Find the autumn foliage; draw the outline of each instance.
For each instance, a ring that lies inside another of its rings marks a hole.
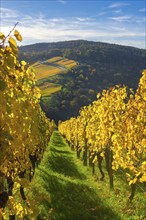
[[[92,164],[94,173],[94,165],[97,160],[102,177],[101,180],[105,179],[101,164],[103,159],[105,159],[107,171],[108,171],[110,182],[110,187],[113,188],[114,184],[113,178],[116,171],[119,170],[125,174],[132,190],[129,199],[133,199],[136,187],[137,184],[146,182],[146,70],[144,70],[140,79],[137,91],[135,94],[131,88],[130,90],[124,86],[123,87],[117,86],[113,87],[108,90],[103,90],[102,94],[97,94],[97,100],[90,105],[82,108],[78,117],[70,119],[64,122],[59,122],[59,131],[66,137],[73,149],[77,150],[77,155],[80,156],[80,152],[83,152],[83,157],[84,165],[87,165],[87,160],[89,157],[89,164]]]
[[[18,31],[14,28],[7,37],[2,33],[0,33],[0,107],[0,217],[6,219],[10,216],[17,216],[21,219],[28,215],[33,217],[35,211],[33,205],[31,205],[31,199],[27,197],[25,190],[29,185],[35,171],[35,167],[41,159],[45,148],[49,140],[52,133],[54,124],[46,118],[45,114],[42,111],[39,104],[40,98],[40,90],[35,85],[35,74],[32,68],[24,61],[18,61],[18,47],[16,41],[21,41],[22,37]]]

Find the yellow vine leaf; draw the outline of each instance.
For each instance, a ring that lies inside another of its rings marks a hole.
[[[17,45],[17,44],[14,38],[10,37],[8,41],[10,46],[12,49],[15,54],[18,50]]]
[[[100,93],[98,93],[96,97],[98,98],[96,99],[100,98]]]
[[[0,49],[0,96],[1,94],[0,103],[1,101],[0,110],[1,114],[0,115],[1,136],[0,141],[1,150],[0,157],[0,165],[1,181],[3,187],[9,176],[13,180],[14,184],[12,191],[13,191],[13,195],[5,198],[6,202],[5,209],[0,210],[0,218],[2,213],[3,219],[9,219],[7,216],[15,214],[18,219],[23,219],[28,215],[33,212],[33,207],[28,207],[29,202],[27,198],[24,202],[19,189],[21,187],[29,189],[30,184],[29,177],[34,175],[34,166],[32,169],[32,163],[30,157],[31,156],[35,155],[38,162],[42,159],[44,151],[53,131],[53,126],[42,111],[39,104],[40,90],[35,85],[34,74],[33,70],[27,67],[27,63],[24,61],[20,62],[17,58],[17,52],[18,50],[16,40],[22,40],[17,30],[14,35],[16,39],[8,35],[8,45],[2,33],[0,33],[0,39],[2,46]],[[36,214],[40,211],[39,210],[35,210]],[[9,186],[5,189],[9,191]],[[23,174],[21,177],[18,175]]]
[[[18,41],[22,41],[22,37],[20,33],[16,30],[14,31],[14,35]]]
[[[0,39],[4,40],[5,39],[5,35],[4,34],[0,32]]]
[[[14,67],[16,63],[16,57],[11,54],[10,55],[6,57],[6,62],[7,60],[8,65],[10,68],[14,68]]]
[[[17,44],[15,40],[13,39],[15,38],[10,37],[8,41],[11,47],[12,46],[17,48]]]
[[[137,182],[137,178],[132,179],[134,180],[129,181],[129,185],[134,184]]]
[[[22,66],[25,66],[27,63],[25,61],[21,61]]]
[[[97,161],[97,157],[95,157],[92,162],[92,163],[96,163]]]

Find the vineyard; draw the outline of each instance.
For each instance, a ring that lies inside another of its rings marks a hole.
[[[1,100],[0,105],[0,208],[0,219],[4,220],[25,219],[52,219],[65,220],[74,218],[81,220],[81,218],[89,220],[94,219],[121,219],[116,213],[111,211],[113,207],[108,207],[101,195],[101,202],[98,196],[98,190],[103,187],[105,191],[109,189],[114,197],[115,181],[119,172],[124,179],[124,183],[131,188],[131,192],[127,201],[130,205],[135,198],[137,188],[141,188],[140,197],[145,198],[146,180],[146,70],[144,70],[140,79],[136,92],[125,86],[117,85],[97,94],[97,99],[88,106],[81,108],[78,116],[63,122],[59,121],[58,130],[54,122],[48,119],[40,107],[41,90],[35,85],[38,85],[37,79],[42,80],[47,77],[61,73],[61,68],[74,68],[77,64],[75,61],[62,58],[63,57],[55,57],[42,62],[38,62],[31,66],[24,61],[19,61],[17,41],[22,41],[22,37],[18,31],[14,27],[7,36],[0,32],[0,96]],[[55,86],[51,83],[47,81],[42,81],[39,85],[42,90],[42,94],[44,97],[61,89],[60,85]],[[100,178],[97,178],[100,186],[97,191],[95,180],[89,181],[89,177],[96,176],[97,172],[97,165],[100,172]],[[146,215],[142,209],[142,217],[139,212],[135,219],[145,219]],[[92,171],[92,175],[86,173],[87,164]],[[106,173],[109,177],[109,188],[106,183]],[[116,192],[120,198],[119,190],[116,185]],[[73,155],[76,150],[77,160]],[[84,166],[80,166],[82,161]],[[58,189],[59,184],[63,184]],[[36,70],[36,77],[34,70]],[[44,185],[44,178],[46,181]]]
[[[61,74],[66,74],[68,70],[69,70],[75,67],[77,64],[74,60],[70,60],[62,57],[55,57],[48,59],[49,60],[35,62],[32,66],[33,67],[36,74],[37,84],[38,87],[40,88],[42,97],[47,97],[56,92],[60,91],[62,86],[59,84],[51,83],[50,80],[52,77]]]
[[[77,156],[80,158],[81,151],[83,155],[83,163],[86,167],[89,159],[89,165],[93,167],[93,175],[96,161],[97,162],[101,173],[101,180],[104,180],[104,173],[102,169],[102,162],[105,158],[106,167],[109,177],[110,188],[114,188],[114,173],[120,169],[127,178],[127,179],[131,188],[130,202],[133,198],[136,190],[136,185],[138,184],[146,182],[146,71],[143,71],[136,94],[129,88],[117,86],[113,87],[108,90],[103,90],[102,94],[97,94],[97,100],[90,105],[82,108],[78,117],[76,118],[72,118],[67,121],[59,123],[59,130],[66,138],[73,150],[77,150]]]
[[[22,220],[25,215],[29,215],[32,219],[34,214],[30,199],[25,193],[25,190],[31,181],[36,167],[43,157],[43,153],[50,138],[53,131],[54,122],[48,120],[42,111],[39,104],[40,95],[40,90],[35,85],[35,75],[32,68],[28,66],[26,62],[24,61],[19,62],[17,57],[18,49],[16,40],[21,41],[22,37],[17,30],[14,30],[14,37],[10,37],[11,31],[8,36],[4,36],[1,32],[0,37],[1,41],[0,52],[1,61],[0,72],[0,94],[1,98],[0,109],[0,151],[1,151],[0,158],[0,219],[15,219],[15,216]],[[8,41],[8,45],[4,44]]]

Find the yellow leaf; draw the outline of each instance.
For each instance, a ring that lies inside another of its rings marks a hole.
[[[102,157],[104,157],[104,152],[101,152],[100,155]]]
[[[132,179],[134,180],[129,181],[129,185],[134,184],[136,183],[137,179],[137,178]]]
[[[14,35],[18,41],[22,41],[22,37],[20,33],[16,30],[14,31]]]
[[[97,157],[94,157],[93,161],[91,162],[93,163],[97,162]]]
[[[16,52],[18,51],[17,44],[14,38],[10,37],[8,41],[11,48],[14,53],[18,53]]]
[[[15,40],[13,39],[15,38],[10,37],[8,41],[11,47],[12,46],[17,48],[17,44]]]
[[[100,96],[100,93],[98,93],[96,97],[97,97],[97,100]]]
[[[21,61],[21,63],[24,67],[27,63],[25,61]]]
[[[12,68],[15,66],[16,62],[16,57],[11,54],[7,56],[6,59],[7,62],[9,67]]]
[[[5,35],[4,34],[0,32],[0,39],[4,40],[5,39]]]
[[[143,92],[142,96],[145,101],[146,101],[146,92]]]

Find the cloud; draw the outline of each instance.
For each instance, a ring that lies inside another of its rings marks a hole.
[[[91,21],[92,19],[88,17],[76,17],[76,20],[81,21],[79,22]]]
[[[106,12],[102,11],[104,12],[101,12],[95,15],[90,16],[92,17],[100,17],[106,14]]]
[[[64,0],[58,0],[58,2],[64,5],[66,4],[66,1]]]
[[[114,13],[118,14],[122,12],[122,10],[120,9],[113,11]]]
[[[110,17],[110,19],[111,19],[118,22],[123,22],[131,20],[132,17],[130,16],[119,16],[117,17]]]
[[[145,40],[144,21],[137,25],[135,17],[125,16],[113,17],[109,17],[111,18],[105,16],[104,19],[100,20],[95,17],[94,18],[90,17],[66,17],[68,18],[60,17],[55,17],[49,18],[40,12],[37,14],[32,15],[24,14],[19,14],[18,12],[10,10],[12,17],[2,17],[2,25],[1,29],[6,35],[12,29],[17,20],[20,22],[17,28],[23,36],[23,45],[41,42],[51,42],[69,40],[81,39],[106,42],[112,43],[125,44],[138,47],[145,47]],[[9,12],[8,8],[5,12]],[[128,20],[131,22],[124,22]]]
[[[107,7],[109,8],[117,8],[130,5],[129,3],[119,2],[112,4]]]
[[[0,17],[3,18],[16,18],[20,15],[14,10],[13,10],[5,8],[0,8]]]
[[[64,22],[66,20],[63,18],[53,18],[48,20],[51,22],[57,23],[61,22]]]
[[[138,10],[140,11],[138,12],[146,12],[146,8],[142,8]]]

